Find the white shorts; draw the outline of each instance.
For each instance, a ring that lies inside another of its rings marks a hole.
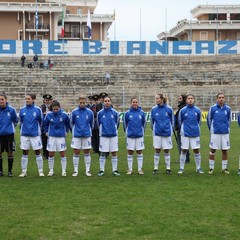
[[[118,151],[118,136],[114,136],[116,137],[100,137],[99,151],[102,152],[114,152]]]
[[[189,137],[181,136],[181,149],[186,149],[186,150],[190,148],[193,149],[200,149],[200,137]]]
[[[80,149],[78,150],[82,149],[84,150],[85,149],[91,149],[91,137],[73,137],[71,143],[71,148],[76,149]]]
[[[20,139],[21,145],[20,143],[20,148],[23,150],[30,150],[31,146],[33,150],[38,150],[42,149],[42,145],[41,136],[31,137],[25,136],[21,136]]]
[[[157,136],[153,136],[153,145],[155,149],[172,149],[173,146],[172,141],[172,137]]]
[[[128,150],[141,150],[145,149],[144,143],[144,139],[143,137],[137,138],[128,138],[128,136],[126,141],[127,149]]]
[[[211,149],[226,150],[230,149],[230,143],[229,134],[211,134],[210,138],[210,142],[209,146]]]
[[[67,148],[66,141],[65,137],[55,137],[49,136],[48,138],[47,149],[48,151],[53,152],[61,152],[66,150]]]

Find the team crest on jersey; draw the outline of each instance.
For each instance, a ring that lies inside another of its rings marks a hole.
[[[133,118],[132,114],[131,116],[130,114],[129,118]]]
[[[103,114],[103,118],[106,118],[105,114],[104,116]]]
[[[195,111],[195,116],[197,116],[197,113]]]
[[[114,117],[112,113],[111,116],[112,120]]]
[[[11,116],[9,111],[7,114],[8,118],[9,117]]]
[[[160,114],[156,113],[155,115],[158,116]]]
[[[87,114],[86,117],[87,121],[89,118],[89,116]]]
[[[33,114],[33,115],[35,118],[37,114],[36,113],[35,111]]]
[[[77,115],[76,118],[79,118],[79,115]]]
[[[225,115],[227,115],[227,110],[225,110]]]
[[[140,121],[142,118],[142,116],[140,114],[139,117]]]
[[[60,121],[61,122],[63,122],[63,118],[61,116]]]

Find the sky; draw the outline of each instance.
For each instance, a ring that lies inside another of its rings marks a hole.
[[[145,41],[153,41],[157,40],[157,36],[158,34],[174,27],[179,20],[186,19],[192,19],[190,12],[191,9],[199,5],[232,5],[240,5],[240,0],[207,0],[209,1],[201,0],[98,0],[98,5],[94,13],[99,14],[113,14],[115,8],[115,14],[116,18],[109,30],[109,36],[110,40],[132,41],[136,41],[140,40]]]

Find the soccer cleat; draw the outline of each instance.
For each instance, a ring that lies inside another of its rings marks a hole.
[[[39,172],[39,177],[44,177],[45,176],[43,172]]]
[[[0,173],[0,177],[4,176],[3,172],[1,170]]]
[[[78,176],[78,172],[74,172],[72,175],[73,177],[77,177]]]
[[[126,174],[128,175],[132,175],[133,173],[133,171],[132,170],[128,170]]]
[[[171,170],[169,169],[167,169],[166,172],[167,175],[171,175]]]
[[[210,169],[208,173],[209,175],[213,175],[214,170],[212,169]]]
[[[154,169],[153,172],[154,175],[158,174],[158,169]]]
[[[62,176],[65,177],[67,176],[66,171],[62,171]]]
[[[50,171],[47,176],[50,177],[54,176],[54,173]]]
[[[138,173],[138,175],[144,175],[144,174],[143,170],[139,170]]]
[[[240,175],[240,168],[238,171],[238,175]]]
[[[227,175],[231,173],[227,170],[229,169],[226,169],[222,170],[223,175],[224,174],[228,174]]]
[[[98,176],[101,176],[99,177],[104,176],[104,171],[99,171]]]
[[[23,172],[18,176],[22,178],[24,177],[27,177],[27,174],[24,172]]]
[[[88,177],[91,177],[92,175],[90,171],[88,171],[84,174]]]
[[[204,174],[203,170],[200,168],[195,171],[200,174]]]
[[[120,176],[120,173],[116,170],[112,172],[112,175],[115,176]]]
[[[8,177],[13,177],[13,175],[11,171],[8,172]]]
[[[181,168],[178,172],[178,174],[183,174],[184,170],[182,169]]]

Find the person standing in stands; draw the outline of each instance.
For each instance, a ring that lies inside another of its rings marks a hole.
[[[14,160],[13,156],[13,152],[16,150],[15,145],[14,132],[15,134],[15,128],[18,122],[18,119],[16,109],[10,105],[7,101],[7,97],[5,93],[0,93],[0,177],[4,176],[3,169],[3,161],[2,154],[5,150],[7,152],[8,160],[8,176],[10,177],[14,176],[12,174],[13,160]]]
[[[60,104],[58,101],[53,101],[51,105],[51,107],[52,111],[47,113],[47,114],[44,120],[43,125],[44,132],[48,137],[47,149],[49,153],[48,160],[49,167],[49,171],[48,176],[51,177],[54,175],[54,158],[55,152],[60,152],[62,171],[62,176],[64,177],[67,175],[66,170],[67,164],[67,160],[65,152],[67,148],[66,140],[66,136],[69,130],[71,130],[69,117],[66,112],[65,112],[61,109]]]
[[[170,150],[173,146],[172,141],[172,137],[174,122],[174,113],[172,109],[168,104],[167,106],[167,97],[163,94],[156,94],[155,98],[156,104],[152,109],[151,112],[151,120],[150,118],[151,127],[153,134],[153,145],[155,149],[154,160],[154,168],[153,173],[155,176],[158,172],[158,168],[160,157],[160,153],[161,149],[163,149],[166,168],[166,174],[170,175],[171,173],[170,162],[171,162],[170,157]]]
[[[38,55],[36,53],[33,58],[34,66],[36,69],[38,60]]]
[[[91,161],[90,150],[92,146],[91,145],[91,140],[92,130],[94,126],[94,116],[92,111],[88,108],[86,106],[87,101],[85,96],[80,96],[78,100],[78,107],[73,110],[71,114],[70,121],[70,122],[72,129],[72,137],[71,146],[74,150],[73,160],[74,172],[71,176],[76,177],[78,174],[79,158],[80,150],[82,149],[84,153],[84,159],[86,170],[85,175],[89,177],[92,176],[90,170]]]
[[[44,95],[43,96],[43,103],[40,107],[42,111],[43,115],[43,117],[44,119],[48,111],[50,111],[50,106],[53,100],[52,96],[50,94],[46,94]],[[42,134],[41,139],[42,137],[42,141],[43,149],[42,147],[43,152],[43,156],[45,159],[49,159],[48,158],[47,143],[48,137],[44,134],[43,127],[42,130]]]
[[[136,150],[137,154],[138,169],[138,173],[139,175],[143,175],[144,173],[142,169],[143,163],[143,155],[142,150],[145,148],[144,143],[144,133],[146,125],[145,114],[141,109],[139,106],[139,102],[138,98],[134,97],[132,98],[131,99],[131,106],[129,110],[124,114],[123,125],[124,131],[126,134],[126,142],[128,154],[127,156],[128,168],[127,175],[132,175],[133,173],[133,158],[134,150]]]
[[[113,110],[112,103],[110,97],[106,96],[103,100],[104,108],[100,110],[97,114],[97,123],[99,127],[100,144],[99,145],[100,156],[99,160],[100,166],[100,170],[98,174],[98,176],[103,176],[105,172],[106,153],[110,152],[112,155],[112,175],[117,176],[121,175],[120,174],[117,169],[118,165],[118,159],[117,155],[118,149],[118,136],[119,118],[119,114],[114,108]]]
[[[231,174],[228,170],[228,152],[227,152],[230,148],[230,139],[229,132],[230,134],[231,115],[231,111],[230,107],[226,104],[225,105],[226,98],[225,100],[225,95],[222,91],[217,94],[217,103],[211,106],[208,112],[207,119],[207,125],[209,129],[211,134],[210,137],[210,141],[209,148],[210,146],[209,163],[209,174],[212,175],[214,171],[215,157],[216,150],[221,150],[222,152],[222,173],[225,174]]]
[[[36,160],[38,168],[39,176],[42,177],[44,176],[43,169],[43,159],[40,150],[42,149],[41,134],[41,127],[43,119],[42,111],[41,111],[40,107],[36,106],[35,107],[34,101],[37,97],[33,94],[27,94],[25,98],[26,102],[26,105],[21,108],[19,113],[20,129],[20,140],[21,142],[20,147],[22,150],[22,156],[21,160],[22,172],[19,176],[20,177],[27,177],[28,157],[29,151],[31,147],[34,151],[36,156]]]
[[[105,75],[105,84],[108,85],[109,85],[110,82],[110,78],[111,76],[109,72],[106,72]]]
[[[25,66],[25,62],[26,58],[23,54],[22,56],[21,59],[21,67],[24,67]]]
[[[183,174],[185,165],[187,149],[188,151],[190,146],[191,148],[192,150],[193,148],[195,162],[196,164],[196,172],[200,174],[204,173],[201,168],[201,164],[200,143],[200,131],[201,119],[202,115],[201,110],[197,107],[195,106],[194,101],[195,103],[195,98],[193,94],[188,94],[187,97],[186,102],[186,106],[181,109],[179,113],[178,120],[178,125],[180,129],[181,139],[181,146],[180,165],[180,169],[177,174]]]
[[[180,129],[178,125],[178,118],[179,112],[182,108],[186,106],[186,97],[188,97],[184,94],[178,96],[178,109],[175,115],[175,131],[178,133],[174,136],[176,137],[176,141],[178,146],[179,157],[180,159],[181,151],[181,140]],[[187,150],[186,155],[186,162],[184,163],[189,163],[190,161],[190,154],[189,150]],[[181,160],[177,160],[176,163],[179,163],[180,161]]]

